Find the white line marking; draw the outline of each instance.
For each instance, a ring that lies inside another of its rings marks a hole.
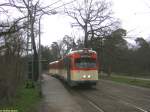
[[[141,108],[133,104],[128,103],[128,102],[123,101],[119,101],[125,104],[129,105],[143,112],[148,112],[148,111]]]
[[[92,102],[88,100],[88,102],[98,110],[101,112],[105,112],[104,111]]]

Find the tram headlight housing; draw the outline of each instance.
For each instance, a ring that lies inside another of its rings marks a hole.
[[[83,78],[86,78],[86,75],[83,75]]]
[[[91,75],[86,76],[89,78],[91,78]]]

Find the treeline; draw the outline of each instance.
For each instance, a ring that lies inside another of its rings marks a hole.
[[[13,98],[16,96],[17,91],[18,87],[22,85],[24,81],[29,79],[31,76],[30,80],[32,80],[37,81],[39,77],[38,60],[38,46],[36,42],[38,37],[40,33],[40,29],[38,29],[41,17],[45,14],[47,15],[51,14],[55,14],[55,10],[49,10],[53,7],[49,7],[52,5],[48,5],[44,6],[42,2],[38,0],[22,0],[18,1],[14,0],[6,0],[0,2],[0,17],[1,15],[0,22],[0,107],[2,103],[3,104],[11,103]],[[32,73],[34,74],[28,74],[28,63],[32,63]]]
[[[139,37],[134,40],[136,44],[134,45],[129,44],[126,40],[125,34],[124,34],[119,31],[121,31],[120,29],[113,32],[111,36],[104,40],[104,43],[101,50],[102,69],[109,74],[112,72],[120,73],[124,73],[130,75],[148,75],[150,72],[150,59],[149,61],[150,53],[150,42],[149,42],[143,38],[139,38]]]
[[[16,95],[16,90],[18,86],[18,82],[19,83],[22,81],[23,77],[24,65],[23,61],[23,57],[21,57],[24,51],[25,45],[25,41],[23,35],[23,30],[22,32],[20,28],[20,30],[16,31],[17,30],[17,26],[19,27],[17,23],[12,22],[12,24],[10,23],[12,25],[8,25],[8,23],[6,23],[5,23],[3,27],[1,25],[0,30],[0,100],[1,98],[0,103],[4,103],[6,101],[10,101],[12,97]]]
[[[130,38],[126,36],[126,30],[122,29],[117,29],[110,34],[112,35],[108,35],[104,37],[90,38],[88,41],[88,47],[94,49],[92,50],[96,50],[98,54],[98,58],[101,66],[101,71],[108,73],[109,76],[112,72],[119,73],[125,73],[129,75],[144,74],[149,74],[150,72],[150,59],[149,61],[150,53],[150,42],[149,42],[143,38],[136,38],[135,41],[136,44],[130,44],[126,39],[126,38]],[[82,39],[79,39],[75,40],[74,38],[67,35],[63,37],[63,39],[57,42],[53,42],[50,47],[42,47],[43,49],[42,55],[43,59],[45,59],[49,61],[54,61],[62,57],[72,49],[80,49],[84,48],[84,43]]]

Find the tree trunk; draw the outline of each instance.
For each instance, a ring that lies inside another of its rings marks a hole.
[[[87,24],[85,24],[84,33],[85,33],[84,46],[86,48],[88,48],[88,37],[87,28]]]
[[[32,77],[34,81],[37,81],[38,79],[39,74],[38,71],[39,71],[38,68],[38,55],[35,42],[34,29],[34,17],[31,16],[30,20],[31,18],[31,38],[33,50],[34,51],[33,58],[33,77]]]
[[[112,68],[111,64],[109,64],[108,69],[108,77],[110,77],[111,76]]]

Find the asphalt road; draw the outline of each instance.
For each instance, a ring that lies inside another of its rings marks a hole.
[[[100,79],[98,84],[94,87],[79,87],[71,88],[61,81],[57,79],[47,75],[43,75],[43,82],[42,87],[44,98],[45,104],[47,108],[43,111],[46,112],[150,112],[150,89],[143,88],[124,84],[117,83],[110,81]]]

